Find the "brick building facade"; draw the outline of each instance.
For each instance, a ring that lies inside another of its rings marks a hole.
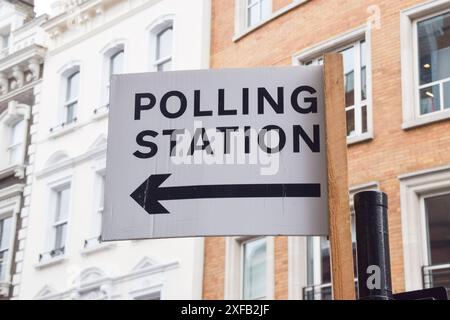
[[[393,287],[395,292],[441,285],[449,287],[450,237],[450,81],[450,1],[438,0],[429,1],[419,0],[388,1],[384,0],[236,0],[232,1],[212,0],[211,68],[302,65],[320,64],[324,52],[337,51],[343,53],[346,84],[346,105],[348,140],[348,159],[350,195],[359,190],[378,189],[389,194],[389,230]],[[229,238],[208,238],[205,242],[205,255],[203,293],[204,299],[251,298],[300,299],[329,297],[329,266],[326,241],[293,237],[266,238],[266,243],[260,247],[265,256],[262,263],[247,260],[247,253],[251,251],[249,239]],[[247,296],[245,286],[250,286],[254,293]],[[238,275],[233,275],[232,268],[241,270]],[[245,272],[253,272],[247,280]],[[259,254],[252,250],[253,259]],[[264,284],[254,285],[263,280]]]

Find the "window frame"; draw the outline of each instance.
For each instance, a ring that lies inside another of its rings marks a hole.
[[[245,245],[252,242],[257,241],[264,239],[266,247],[266,255],[265,259],[266,267],[266,275],[265,282],[266,280],[265,292],[264,296],[258,297],[250,300],[258,301],[256,300],[266,300],[268,296],[268,282],[267,284],[268,279],[267,275],[268,261],[268,241],[267,237],[261,236],[255,237],[249,237],[244,239],[239,242],[240,252],[240,299],[243,300],[244,298],[244,288],[245,290],[244,284],[245,262]]]
[[[65,87],[65,97],[63,106],[64,106],[63,116],[64,122],[63,120],[64,125],[71,125],[77,121],[77,111],[79,104],[80,88],[81,78],[81,74],[80,70],[75,70],[69,74],[65,79],[66,84]],[[68,95],[71,88],[72,81],[75,76],[77,76],[78,86],[78,91],[75,97],[71,100],[68,99],[70,98]],[[69,112],[69,107],[73,107],[73,112],[72,119],[69,123],[68,118]]]
[[[9,243],[5,244],[7,245],[6,249],[2,250],[1,246],[1,242],[0,245],[0,253],[5,252],[7,252],[6,253],[1,261],[0,259],[0,265],[4,265],[5,269],[0,268],[0,283],[2,282],[6,282],[10,272],[10,265],[9,261],[11,257],[11,238],[14,238],[14,234],[12,233],[14,230],[14,226],[12,225],[14,222],[14,215],[10,212],[5,214],[0,214],[0,224],[3,229],[4,225],[5,224],[1,225],[1,222],[6,221],[4,220],[10,219],[10,228],[9,233],[10,239],[5,240]],[[0,229],[0,243],[3,235],[3,231],[4,230]],[[5,278],[2,278],[2,273],[1,275],[2,270],[6,270],[7,271],[3,271],[5,275]]]
[[[450,7],[448,10],[444,10],[425,15],[415,19],[412,21],[413,25],[412,33],[413,41],[413,57],[414,65],[413,70],[414,74],[415,108],[415,113],[416,117],[421,118],[429,116],[432,114],[447,112],[450,112],[450,108],[448,109],[444,109],[444,101],[443,82],[450,83],[450,77],[432,82],[426,84],[420,85],[419,55],[418,30],[418,24],[423,21],[447,14],[450,14]],[[440,103],[439,110],[435,111],[425,114],[421,114],[420,105],[420,90],[437,85],[439,83],[440,95]]]
[[[273,1],[271,0],[243,0],[241,1],[245,1],[244,8],[245,11],[244,16],[244,23],[245,29],[250,29],[260,24],[269,18],[272,13],[273,7]],[[251,25],[249,25],[249,9],[253,7],[258,5],[259,9],[258,11],[259,15],[258,20],[255,24]],[[262,2],[265,1],[269,1],[269,5],[270,11],[267,15],[267,17],[263,17],[263,7]],[[249,1],[254,1],[253,3],[249,4]]]
[[[52,229],[52,240],[50,249],[55,251],[60,250],[65,250],[67,242],[68,226],[70,209],[71,197],[71,191],[72,191],[70,182],[57,187],[52,190],[54,198],[53,205],[53,217],[51,225]],[[68,194],[68,198],[67,211],[65,219],[61,219],[57,220],[58,216],[62,213],[57,210],[61,210],[61,202],[62,192],[66,191],[67,189]],[[57,231],[59,227],[66,228],[66,233],[64,239],[62,239],[62,246],[58,248],[56,245],[57,235]]]
[[[339,52],[353,45],[353,44],[365,41],[366,47],[366,78],[367,96],[365,105],[367,112],[367,132],[359,134],[359,135],[347,136],[347,145],[355,144],[372,140],[374,136],[373,117],[372,70],[372,58],[371,29],[370,22],[359,27],[317,44],[309,48],[303,50],[292,55],[292,64],[296,66],[301,66],[306,65],[307,62],[317,60],[323,57],[326,52]],[[361,66],[361,55],[358,60],[358,66]],[[362,111],[363,104],[358,108]],[[360,90],[357,94],[361,96]],[[356,87],[355,89],[355,95],[356,97]],[[360,81],[358,86],[361,86]]]
[[[224,299],[229,300],[236,300],[243,299],[243,277],[242,273],[243,269],[242,257],[243,252],[241,244],[246,241],[265,237],[267,242],[266,244],[267,264],[266,276],[267,281],[266,290],[266,295],[265,299],[269,300],[274,299],[275,289],[274,291],[275,277],[274,273],[275,267],[275,256],[274,258],[275,250],[275,237],[271,236],[241,236],[237,237],[225,237],[225,265],[224,288]]]
[[[412,7],[405,9],[400,12],[400,26],[401,48],[402,53],[401,58],[402,100],[402,111],[403,115],[402,130],[408,130],[420,126],[426,125],[445,120],[450,119],[450,109],[426,114],[420,116],[420,100],[419,81],[418,56],[417,23],[425,19],[440,15],[450,11],[450,3],[445,0],[435,0],[416,5]]]
[[[9,141],[8,145],[6,149],[8,154],[8,163],[11,167],[12,166],[20,164],[23,164],[24,160],[24,148],[23,146],[26,142],[26,129],[27,123],[25,118],[21,116],[18,120],[13,123],[14,124],[9,125]],[[23,126],[22,132],[18,133],[22,135],[22,141],[15,143],[13,142],[14,130],[16,130],[16,126],[22,122],[24,127]],[[18,153],[18,158],[17,162],[12,162],[11,158],[12,156],[12,150],[16,150]]]
[[[369,127],[368,123],[369,121],[368,116],[366,117],[367,125],[367,131],[363,133],[362,116],[363,112],[362,111],[365,106],[366,110],[366,115],[368,115],[369,101],[368,97],[364,100],[362,100],[362,83],[361,60],[362,57],[361,52],[362,43],[365,42],[367,47],[366,39],[354,41],[332,51],[335,52],[340,53],[353,48],[354,50],[354,89],[354,105],[345,107],[345,112],[353,110],[354,112],[354,134],[347,135],[347,139],[349,140],[366,135]],[[321,65],[321,61],[323,61],[323,55],[322,55],[306,62],[302,65]],[[366,66],[366,86],[368,86],[367,75],[367,63]],[[367,87],[366,89],[368,93]]]
[[[428,238],[427,233],[425,203],[423,199],[441,194],[446,194],[450,193],[450,166],[443,166],[409,173],[398,176],[400,183],[400,197],[401,209],[402,231],[403,257],[404,265],[405,289],[407,291],[418,290],[423,289],[422,274],[422,267],[428,265],[429,261],[428,250]]]
[[[154,56],[153,67],[155,71],[162,71],[164,70],[159,70],[159,67],[167,63],[167,62],[171,62],[172,63],[172,67],[169,71],[173,71],[173,39],[174,31],[173,24],[171,24],[164,27],[160,30],[155,33],[155,39]],[[168,31],[168,30],[172,30],[172,46],[171,53],[169,56],[161,57],[158,58],[158,56],[160,48],[160,41],[161,37],[164,33]]]
[[[422,252],[424,259],[424,266],[431,266],[431,251],[429,238],[430,234],[428,226],[428,213],[426,209],[426,199],[446,195],[450,195],[450,190],[437,190],[426,193],[420,196],[420,209],[422,233],[424,235],[422,238]],[[450,257],[449,260],[450,263]]]

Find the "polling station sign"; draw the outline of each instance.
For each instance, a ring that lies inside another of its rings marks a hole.
[[[105,207],[102,235],[103,240],[205,236],[262,235],[328,235],[327,169],[324,118],[323,70],[321,66],[308,67],[282,67],[162,72],[116,75],[111,80]]]

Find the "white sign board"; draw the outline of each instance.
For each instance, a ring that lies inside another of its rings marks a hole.
[[[327,183],[327,167],[325,143],[323,78],[321,66],[308,67],[284,67],[166,72],[118,75],[112,77],[110,102],[105,205],[102,235],[103,240],[205,236],[274,235],[328,235]]]

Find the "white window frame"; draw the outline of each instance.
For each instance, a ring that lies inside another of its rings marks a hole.
[[[47,183],[48,200],[48,204],[46,209],[47,213],[46,217],[47,219],[47,224],[43,233],[42,231],[44,244],[39,254],[49,253],[51,251],[55,249],[56,234],[54,228],[56,218],[57,198],[56,192],[69,187],[69,198],[67,218],[67,227],[64,245],[64,254],[54,256],[47,259],[40,260],[35,264],[35,268],[42,268],[64,261],[67,256],[68,242],[70,238],[70,218],[72,210],[73,198],[74,192],[71,174],[62,173]]]
[[[77,112],[79,108],[79,98],[80,80],[81,74],[79,70],[76,70],[73,72],[65,78],[66,85],[65,86],[65,94],[64,92],[65,97],[63,107],[64,108],[63,115],[64,113],[63,123],[65,123],[65,125],[70,125],[76,122],[77,116]],[[69,84],[71,84],[71,80],[77,75],[78,79],[78,91],[76,96],[73,100],[68,100],[67,96],[69,89]],[[76,106],[73,110],[73,118],[71,122],[67,122],[69,106],[70,107],[74,105],[76,105]]]
[[[346,108],[345,110],[355,109],[355,130],[358,134],[347,136],[347,144],[349,145],[373,139],[374,134],[373,125],[373,111],[372,88],[372,73],[371,40],[371,29],[370,25],[364,25],[355,29],[323,42],[294,54],[292,60],[293,65],[303,65],[310,61],[319,60],[325,52],[336,52],[344,50],[358,43],[358,48],[360,48],[360,42],[364,40],[366,44],[366,74],[367,96],[366,103],[361,105],[357,108],[354,108],[360,100],[361,94],[361,78],[356,76],[359,72],[355,72],[355,106]],[[358,114],[362,119],[362,113],[361,111],[363,106],[366,106],[367,112],[367,132],[362,133],[361,121],[356,121]],[[360,53],[358,50],[355,54],[355,60],[357,60],[357,64],[355,64],[355,70],[360,70]]]
[[[267,237],[250,237],[244,239],[239,243],[240,249],[240,299],[244,299],[244,282],[245,260],[245,245],[254,241],[264,239],[266,243],[266,268],[268,265],[268,246]],[[266,293],[264,296],[256,298],[252,300],[263,300],[267,299],[267,274],[266,276]]]
[[[418,65],[417,21],[418,22],[450,11],[450,2],[447,0],[432,0],[401,11],[400,16],[401,51],[402,51],[401,59],[402,75],[402,99],[403,119],[402,128],[406,130],[412,128],[443,120],[450,118],[450,109],[421,115],[420,110],[419,74]]]
[[[24,168],[27,144],[27,137],[29,128],[28,128],[31,110],[29,106],[24,104],[20,104],[15,101],[10,101],[8,104],[8,108],[0,116],[0,148],[6,156],[1,158],[0,171],[2,173],[6,173],[6,171],[15,171],[15,176],[22,179],[24,175]],[[22,138],[22,142],[19,148],[18,163],[10,163],[10,149],[16,145],[12,146],[10,141],[13,128],[20,120],[24,120],[24,125],[23,132],[21,132]]]
[[[149,65],[148,70],[156,72],[159,64],[171,60],[172,64],[172,70],[176,70],[176,35],[177,37],[176,28],[176,23],[173,15],[165,15],[157,19],[146,28],[149,35],[148,39],[149,61]],[[160,59],[156,59],[157,47],[157,36],[163,31],[171,27],[172,29],[172,53],[170,57],[164,57]]]
[[[101,205],[102,201],[104,206],[104,198],[103,201],[100,197],[102,196],[99,191],[103,181],[104,181],[103,190],[103,197],[105,193],[106,184],[106,180],[101,179],[106,179],[106,158],[102,158],[100,159],[96,159],[93,165],[92,164],[93,188],[92,207],[91,207],[89,219],[91,227],[87,233],[84,241],[92,240],[96,238],[100,239],[101,235],[101,231],[102,219],[104,207]],[[115,244],[111,242],[103,242],[99,241],[98,243],[89,245],[90,244],[85,242],[81,251],[81,254],[85,255],[105,249],[111,247]]]
[[[450,193],[450,166],[444,166],[406,174],[399,176],[400,184],[401,217],[402,223],[403,251],[405,279],[405,287],[406,291],[418,290],[423,288],[422,277],[422,267],[427,266],[429,261],[428,250],[428,238],[426,220],[426,215],[424,203],[424,199],[431,196]]]
[[[173,50],[173,37],[172,40],[172,51],[170,55],[163,57],[161,57],[157,58],[157,54],[160,49],[160,37],[161,35],[169,30],[172,30],[172,38],[173,36],[173,26],[169,26],[161,30],[155,35],[156,39],[155,44],[155,59],[153,63],[154,65],[154,69],[158,71],[159,67],[164,64],[168,62],[172,62]]]
[[[99,103],[93,110],[94,116],[100,117],[106,115],[109,107],[110,99],[110,82],[112,62],[112,57],[122,51],[124,55],[123,58],[123,68],[122,73],[126,72],[127,68],[127,48],[128,46],[126,40],[122,39],[115,39],[109,43],[100,51],[100,55],[102,60],[101,62],[103,66],[101,77],[102,88],[100,96]]]
[[[270,21],[275,19],[284,14],[297,7],[306,3],[311,0],[291,0],[291,2],[280,8],[274,11],[273,6],[273,0],[270,3],[270,9],[271,13],[266,17],[251,27],[247,27],[247,4],[246,0],[235,0],[234,30],[234,35],[232,41],[236,42],[250,33],[264,25]]]
[[[22,133],[21,141],[17,142],[14,143],[12,140],[14,135],[14,131],[16,127],[19,123],[23,121],[23,125],[24,127],[28,124],[24,118],[19,118],[14,124],[10,125],[9,142],[9,144],[7,148],[9,165],[23,164],[23,149],[22,145],[26,142],[26,136],[23,134],[26,132],[26,128],[24,128]],[[12,158],[12,154],[16,149],[18,153],[18,161],[13,163]]]
[[[262,22],[270,17],[272,11],[273,1],[271,0],[241,0],[245,2],[244,6],[245,10],[245,23],[244,21],[245,28],[249,29],[256,26],[257,25],[262,23]],[[248,12],[249,14],[249,9],[254,6],[258,6],[259,8],[259,20],[253,25],[249,25],[249,19]],[[262,2],[263,1],[269,1],[270,7],[269,5],[270,11],[270,13],[265,17],[263,16],[262,7],[263,9]],[[249,1],[253,1],[254,2],[249,4]]]
[[[52,239],[51,250],[58,250],[64,248],[64,252],[65,251],[67,240],[68,223],[69,217],[71,197],[71,187],[70,183],[66,183],[68,184],[61,185],[56,188],[52,189],[54,200],[52,227],[51,235],[52,233]],[[68,201],[67,216],[61,220],[57,220],[56,217],[61,213],[57,211],[60,210],[60,199],[62,192],[68,190],[68,197],[69,197]],[[66,235],[64,239],[62,239],[62,247],[57,248],[56,245],[57,228],[66,226]]]
[[[5,266],[6,270],[10,271],[12,267],[13,261],[14,252],[13,251],[16,234],[16,229],[17,223],[21,208],[21,197],[25,184],[16,184],[6,188],[0,190],[0,219],[8,218],[12,218],[11,224],[9,248],[8,257],[7,257]],[[10,285],[12,281],[12,275],[9,271],[5,275],[5,279],[1,280],[0,278],[0,297],[4,297],[8,296],[9,292]]]
[[[260,238],[260,236],[256,236],[254,237],[228,237],[225,239],[226,243],[225,270],[225,288],[224,296],[226,300],[230,300],[243,299],[243,243]],[[266,255],[267,253],[266,262],[267,266],[266,273],[266,295],[263,299],[269,300],[274,299],[274,253],[274,237],[268,236],[266,239]]]
[[[60,68],[57,73],[58,73],[60,79],[59,92],[57,99],[57,109],[55,113],[55,122],[51,128],[49,128],[49,134],[51,138],[55,138],[67,133],[75,129],[79,121],[79,117],[82,108],[80,108],[82,100],[83,71],[81,66],[81,62],[77,60],[78,61],[71,61]],[[76,72],[79,72],[79,88],[78,95],[76,100],[78,104],[76,112],[74,115],[75,120],[68,124],[66,122],[67,115],[66,111],[66,105],[70,103],[76,101],[68,101],[66,96],[67,92],[68,78]]]

